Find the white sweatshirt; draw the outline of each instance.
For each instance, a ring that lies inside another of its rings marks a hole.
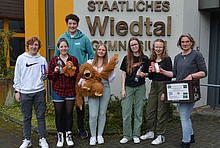
[[[17,58],[17,59],[15,67],[14,84],[13,86],[16,91],[27,94],[34,93],[44,90],[44,82],[42,78],[41,65],[44,64],[46,69],[48,69],[48,67],[46,59],[39,54],[38,54],[34,56],[31,55],[26,52],[25,52]]]

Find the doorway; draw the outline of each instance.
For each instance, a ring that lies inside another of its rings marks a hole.
[[[220,13],[211,13],[210,28],[210,46],[209,53],[209,68],[208,79],[208,83],[213,84],[220,85]],[[208,104],[213,108],[220,108],[220,88],[218,87],[209,87],[208,90]]]

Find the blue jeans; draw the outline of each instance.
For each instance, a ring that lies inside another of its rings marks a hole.
[[[53,89],[52,91],[52,101],[55,102],[64,102],[66,100],[75,100],[75,96],[67,97],[62,97],[56,94],[56,93]]]
[[[191,121],[190,114],[192,111],[193,107],[195,103],[178,103],[177,106],[177,108],[180,114],[181,123],[182,127],[182,134],[183,132],[182,142],[186,143],[190,143],[191,136],[193,133],[192,123]]]
[[[104,87],[104,91],[102,96],[100,97],[89,97],[88,101],[89,107],[89,123],[91,135],[92,137],[96,136],[97,126],[98,124],[98,135],[102,136],[104,129],[106,121],[106,114],[107,108],[110,98],[110,87],[108,82],[103,82]]]
[[[46,136],[46,129],[45,120],[46,102],[46,92],[47,91],[43,90],[42,91],[34,93],[29,94],[25,94],[21,93],[21,103],[20,101],[21,106],[21,110],[23,117],[23,137],[26,139],[30,139],[31,137],[31,128],[32,110],[33,105],[34,107],[36,116],[38,124],[38,132],[39,138],[47,137]]]

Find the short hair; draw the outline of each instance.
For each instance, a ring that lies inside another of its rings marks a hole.
[[[38,41],[39,46],[38,49],[42,48],[41,47],[41,41],[39,40],[40,39],[35,36],[33,36],[31,37],[27,40],[26,44],[27,48],[29,45],[34,45],[32,44],[36,41]]]
[[[177,46],[181,47],[181,40],[183,37],[187,37],[192,43],[191,49],[193,49],[195,45],[195,41],[192,36],[188,33],[186,34],[182,34],[179,38],[177,44]]]
[[[77,26],[80,20],[79,17],[75,14],[68,14],[65,18],[65,22],[68,23],[68,20],[71,19],[76,21],[77,22]]]

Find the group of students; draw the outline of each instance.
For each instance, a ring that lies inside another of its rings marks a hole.
[[[150,58],[143,54],[143,50],[139,40],[136,38],[131,38],[128,43],[128,53],[123,60],[120,68],[122,71],[122,100],[121,104],[122,106],[123,128],[123,137],[119,142],[123,144],[133,139],[133,143],[140,143],[140,140],[153,139],[151,144],[156,145],[161,144],[165,142],[165,135],[168,118],[168,112],[169,104],[164,103],[164,82],[169,81],[173,78],[177,80],[190,80],[203,78],[207,76],[207,69],[203,55],[198,51],[193,49],[195,45],[195,42],[193,38],[190,34],[183,34],[178,38],[177,46],[181,48],[183,51],[175,56],[173,67],[171,58],[168,56],[165,42],[161,39],[156,39],[153,44],[152,52]],[[195,142],[190,114],[192,111],[195,102],[190,103],[177,103],[177,109],[180,114],[182,129],[182,142],[180,147],[185,148],[189,148],[191,143]],[[141,136],[141,129],[143,113],[143,108],[146,94],[145,83],[145,77],[147,77],[151,80],[151,86],[148,99],[147,98],[146,119],[147,133]],[[133,116],[134,124],[132,129],[132,108],[134,111]],[[138,81],[136,81],[138,71],[140,77]],[[155,68],[155,64],[149,64],[151,63],[156,63],[160,66]],[[142,69],[140,73],[138,69]]]
[[[15,69],[14,86],[16,100],[20,102],[23,119],[23,134],[24,140],[19,148],[26,148],[31,146],[31,129],[32,107],[33,105],[38,123],[39,145],[44,148],[48,148],[49,146],[46,140],[45,111],[46,111],[46,92],[44,86],[45,74],[52,83],[52,100],[54,104],[55,112],[55,120],[57,131],[57,147],[63,147],[65,141],[68,146],[74,146],[72,138],[73,112],[73,107],[75,103],[76,90],[75,92],[76,77],[79,71],[80,65],[86,62],[90,64],[99,72],[108,64],[108,57],[106,45],[99,43],[94,54],[89,38],[78,29],[79,17],[74,14],[70,14],[65,17],[66,24],[68,29],[64,34],[59,37],[53,58],[51,58],[48,66],[46,59],[38,53],[41,46],[40,40],[36,37],[31,37],[26,44],[28,50],[17,58]],[[157,136],[151,143],[156,145],[165,142],[165,135],[166,130],[168,107],[170,105],[163,102],[163,81],[170,81],[172,77],[181,80],[201,79],[207,75],[207,71],[203,56],[199,51],[193,50],[195,43],[194,39],[188,34],[179,37],[178,45],[183,51],[174,58],[174,67],[165,47],[165,43],[161,38],[154,41],[152,53],[150,58],[144,55],[142,47],[138,38],[133,37],[129,40],[128,45],[127,53],[122,62],[120,68],[122,71],[121,81],[122,83],[121,98],[123,125],[123,137],[119,143],[126,143],[133,138],[134,143],[140,143],[140,139],[144,140],[153,138]],[[107,80],[102,80],[104,88],[104,94],[100,97],[89,97],[88,101],[89,109],[89,125],[91,135],[89,145],[104,144],[103,132],[106,120],[106,112],[110,96],[110,83],[114,80],[115,76],[114,70]],[[189,116],[195,103],[178,103],[178,109],[180,112],[181,121],[183,132],[182,143],[182,147],[187,148],[194,140],[191,120]],[[151,87],[147,103],[147,124],[148,132],[141,136],[141,129],[146,92],[145,79],[147,76],[151,81]],[[84,128],[84,104],[81,110],[76,106],[78,131],[83,139],[88,138],[88,133]],[[62,69],[66,64],[67,61],[71,61],[76,68],[74,76],[67,76],[62,73]],[[150,62],[158,63],[160,68],[160,72],[156,72]],[[132,130],[132,110],[134,107],[134,124]]]

